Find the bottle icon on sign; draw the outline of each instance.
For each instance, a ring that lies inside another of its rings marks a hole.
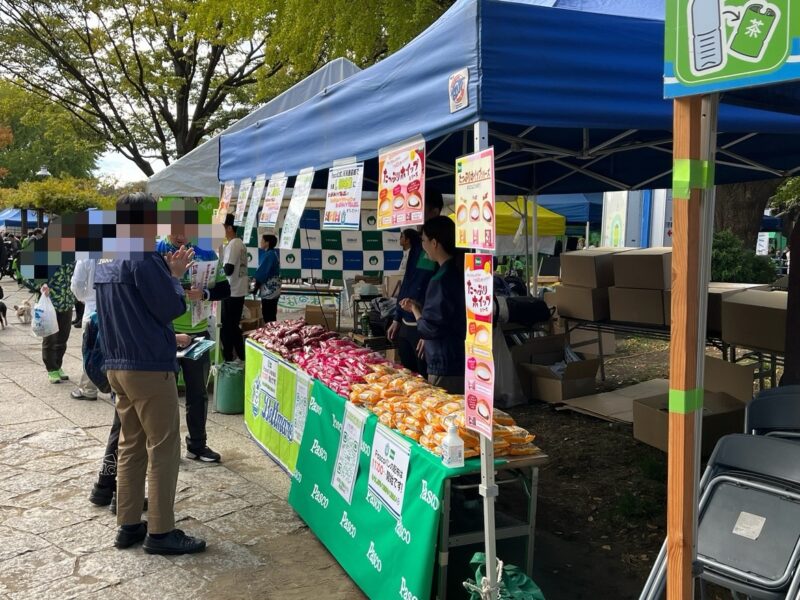
[[[697,74],[704,74],[724,67],[726,58],[724,50],[720,0],[692,0],[688,8],[688,17],[692,40],[692,46],[690,50],[692,71]]]

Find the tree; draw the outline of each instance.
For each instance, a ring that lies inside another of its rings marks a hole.
[[[92,208],[110,209],[114,207],[114,199],[99,192],[97,188],[97,181],[90,179],[80,179],[69,177],[61,178],[51,177],[41,181],[23,182],[15,189],[4,189],[0,197],[0,206],[13,207],[33,208],[40,209],[49,214],[60,215],[71,212],[77,212]]]
[[[153,174],[151,161],[158,158],[167,164],[193,149],[207,137],[231,124],[259,102],[267,100],[337,56],[345,56],[365,67],[410,40],[451,4],[450,0],[416,0],[407,3],[388,0],[266,0],[258,3],[251,0],[76,0],[68,4],[57,0],[0,0],[0,73],[12,77],[27,90],[63,105],[110,145],[135,163],[147,177]]]
[[[731,232],[722,230],[714,233],[712,252],[711,271],[711,281],[720,282],[749,283],[759,283],[770,284],[774,282],[776,277],[776,268],[771,259],[765,256],[757,256],[754,250],[745,246],[740,239]]]
[[[727,230],[737,236],[743,243],[746,248],[755,248],[763,214],[771,198],[782,183],[782,178],[769,180],[732,184],[717,186],[715,202],[715,218],[714,231],[720,231]]]
[[[55,177],[68,176],[88,179],[105,144],[88,128],[61,107],[27,92],[5,81],[0,81],[0,182],[6,187],[16,187],[20,182],[35,180],[37,171],[44,165]]]

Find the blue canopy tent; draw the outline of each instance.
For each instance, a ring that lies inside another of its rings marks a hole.
[[[489,144],[495,146],[499,194],[548,194],[671,186],[672,102],[662,99],[663,35],[663,1],[633,2],[618,0],[572,0],[526,3],[501,0],[460,0],[434,24],[404,48],[375,65],[335,85],[301,105],[221,138],[219,180],[239,180],[259,173],[284,171],[291,175],[310,165],[319,171],[314,187],[325,187],[327,169],[338,157],[355,156],[360,160],[374,160],[382,147],[420,133],[428,140],[429,185],[451,192],[454,157],[473,151],[468,128],[479,120],[489,122]],[[793,175],[800,164],[800,116],[727,105],[720,108],[716,176],[717,183]],[[451,74],[467,68],[469,106],[451,113],[448,83]],[[365,188],[374,189],[375,163],[367,165]]]
[[[14,208],[0,209],[0,229],[7,230],[11,229],[16,230],[21,228],[21,210]],[[37,210],[27,210],[27,222],[31,228],[35,227],[37,222]],[[49,220],[46,214],[44,217],[45,224]]]

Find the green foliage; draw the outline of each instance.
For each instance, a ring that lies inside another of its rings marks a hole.
[[[88,179],[67,178],[58,178],[52,177],[41,181],[29,182],[22,182],[17,189],[0,188],[0,206],[13,207],[22,207],[43,209],[47,213],[55,215],[81,211],[90,208],[99,208],[110,209],[114,207],[114,198],[102,195],[98,190],[96,181]]]
[[[784,214],[790,216],[790,218],[796,218],[798,212],[800,212],[800,177],[793,177],[785,180],[770,201],[770,207],[778,214]]]
[[[723,230],[714,234],[712,254],[711,273],[711,280],[719,282],[750,283],[773,283],[777,277],[774,263],[767,256],[757,256],[754,251],[745,248],[741,240],[729,231]]]
[[[35,180],[37,171],[44,165],[55,177],[70,176],[80,178],[89,178],[103,147],[102,141],[66,110],[25,91],[7,82],[0,81],[0,127],[4,132],[0,141],[0,182],[7,187],[16,187],[20,182]]]

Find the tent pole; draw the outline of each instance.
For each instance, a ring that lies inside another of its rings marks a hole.
[[[531,279],[530,260],[530,234],[528,230],[528,200],[526,196],[524,200],[523,217],[523,221],[522,221],[525,233],[525,284],[527,290],[529,288]]]
[[[680,98],[674,101],[673,238],[670,368],[667,532],[667,600],[692,600],[694,596],[693,564],[696,555],[699,455],[701,437],[707,294],[710,265],[714,196],[713,179],[718,95]]]
[[[484,497],[484,521],[486,572],[486,586],[480,586],[487,590],[486,600],[498,599],[495,524],[495,498],[498,494],[498,488],[495,483],[494,462],[494,451],[493,440],[480,434],[481,454],[481,484],[479,488],[480,495]],[[488,122],[480,121],[474,124],[473,133],[474,153],[488,148]],[[476,582],[479,586],[482,582]]]
[[[532,238],[533,242],[530,250],[532,255],[531,259],[533,263],[533,270],[532,293],[533,297],[538,297],[538,274],[539,270],[538,249],[538,204],[536,199],[536,195],[532,195],[532,208],[533,212],[532,217]],[[527,198],[526,200],[526,207],[527,205]]]
[[[588,220],[585,225],[585,229],[584,246],[585,248],[589,248],[590,244],[589,238],[590,234],[590,223]]]

